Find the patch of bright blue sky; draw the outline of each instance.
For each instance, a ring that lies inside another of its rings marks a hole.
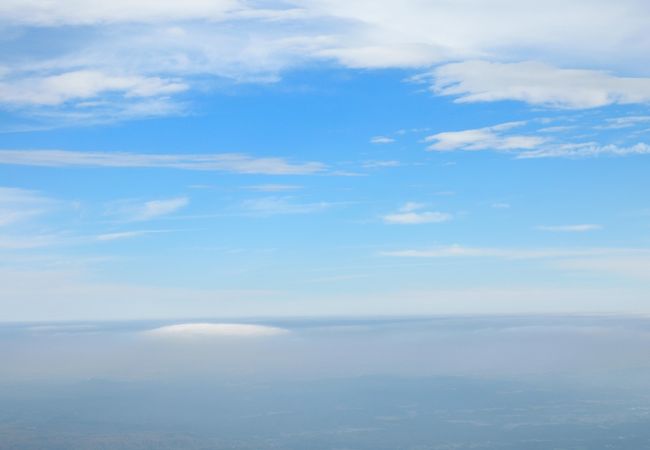
[[[40,270],[79,260],[86,278],[94,282],[175,288],[273,291],[304,299],[298,312],[348,312],[345,304],[327,309],[328,296],[365,299],[351,312],[396,312],[398,307],[368,300],[378,293],[400,293],[465,289],[583,289],[631,289],[641,293],[648,281],[626,265],[647,264],[650,219],[646,195],[650,188],[646,155],[518,158],[524,150],[462,149],[430,151],[433,135],[522,122],[496,132],[498,138],[533,136],[544,140],[544,149],[573,144],[631,146],[647,140],[650,126],[642,106],[613,106],[583,111],[532,108],[520,102],[456,103],[452,97],[436,97],[423,85],[408,81],[414,71],[390,70],[366,71],[330,68],[288,72],[278,83],[228,84],[205,91],[191,90],[174,100],[182,103],[182,113],[157,118],[57,125],[55,120],[42,130],[0,134],[1,149],[57,149],[65,151],[152,154],[193,154],[240,153],[256,157],[281,157],[292,163],[322,162],[322,172],[299,175],[269,175],[157,168],[41,167],[0,164],[1,185],[35,192],[56,202],[47,212],[7,228],[9,234],[23,238],[52,236],[52,245],[4,250],[3,267]],[[154,200],[185,199],[183,208],[145,220],[129,218],[130,207]],[[451,246],[479,249],[488,255],[451,257],[399,257],[391,253],[407,250],[423,251]],[[407,212],[410,203],[414,214],[439,213],[448,219],[419,223],[389,223],[385,216]],[[500,254],[494,250],[523,252],[541,249],[577,251],[574,255],[537,256]],[[437,300],[409,307],[409,311],[436,312]],[[20,124],[22,112],[7,110],[3,116]],[[606,267],[601,259],[613,257],[620,259],[620,266]],[[101,315],[100,310],[91,308],[85,316]],[[219,311],[208,304],[206,314]],[[603,309],[617,310],[614,301]],[[584,233],[570,229],[586,225]]]

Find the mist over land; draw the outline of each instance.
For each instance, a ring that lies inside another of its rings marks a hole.
[[[161,321],[36,324],[4,324],[0,330],[4,362],[0,382],[0,449],[239,449],[500,449],[573,449],[642,448],[649,444],[650,319],[619,316],[470,316],[460,317],[282,320],[241,322],[206,320],[178,323]]]

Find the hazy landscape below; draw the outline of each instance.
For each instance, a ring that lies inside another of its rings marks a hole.
[[[10,324],[1,328],[0,353],[4,360],[0,386],[0,450],[263,449],[415,449],[637,449],[650,447],[649,319],[605,316],[601,317],[468,317],[464,318],[293,320],[222,325],[227,321],[189,321],[183,324],[162,322],[35,324]]]

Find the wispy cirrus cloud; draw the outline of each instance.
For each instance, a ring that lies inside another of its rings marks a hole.
[[[597,224],[575,224],[571,225],[541,225],[536,227],[537,230],[550,232],[571,233],[577,233],[601,230],[604,226]]]
[[[422,204],[414,202],[406,202],[397,212],[385,215],[382,218],[385,223],[390,224],[411,225],[433,223],[439,223],[448,221],[452,219],[452,214],[434,211],[429,211],[423,210],[426,206]]]
[[[302,186],[298,185],[278,184],[264,184],[260,185],[256,185],[246,186],[245,189],[254,191],[263,192],[282,192],[298,190],[302,189]]]
[[[548,127],[539,127],[547,122],[541,119],[511,122],[481,128],[441,132],[424,137],[424,142],[428,144],[427,150],[441,152],[464,151],[492,151],[510,154],[517,159],[556,158],[565,158],[574,159],[600,157],[617,157],[650,154],[650,145],[643,142],[631,143],[600,143],[597,139],[606,141],[612,137],[601,133],[611,128],[612,123],[616,128],[641,126],[646,122],[638,117],[605,119],[605,125],[590,127],[590,136],[594,141],[584,142],[583,132],[566,133],[574,130],[576,126],[560,126],[552,127],[562,135],[548,136]],[[516,129],[526,127],[526,133],[516,132]],[[623,136],[623,142],[631,140],[627,136]]]
[[[389,251],[380,253],[385,256],[412,258],[492,258],[513,260],[524,259],[550,259],[618,255],[650,255],[650,249],[620,248],[509,248],[471,247],[459,245],[452,245],[448,246],[440,246],[422,249],[412,249]]]
[[[601,144],[594,142],[589,142],[585,143],[567,143],[544,146],[538,149],[524,151],[516,154],[516,158],[521,159],[550,158],[572,158],[576,159],[583,158],[589,158],[603,156],[610,156],[615,157],[641,155],[646,155],[650,154],[650,145],[643,143],[639,143],[627,146],[614,144]]]
[[[107,242],[116,241],[130,239],[151,234],[166,233],[171,230],[133,230],[131,231],[126,231],[100,234],[96,236],[96,241]]]
[[[0,187],[0,226],[5,226],[14,224],[40,215],[52,210],[59,202],[43,195],[37,191],[8,187]]]
[[[611,129],[617,129],[628,128],[640,125],[650,125],[650,116],[641,116],[638,115],[634,116],[629,116],[617,117],[606,119],[606,124],[600,128]]]
[[[244,154],[234,153],[200,154],[156,154],[117,152],[105,152],[54,150],[14,150],[6,149],[0,151],[0,164],[51,167],[81,167],[96,168],[101,167],[124,168],[169,168],[185,170],[210,171],[220,171],[247,174],[292,175],[303,175],[323,172],[327,166],[319,162],[293,163],[282,158],[272,157],[258,158]]]
[[[519,263],[525,261],[540,261],[553,270],[590,273],[595,274],[606,274],[644,280],[650,279],[650,248],[610,248],[604,247],[582,248],[525,248],[503,247],[474,247],[458,245],[440,246],[421,249],[411,249],[381,252],[383,256],[403,258],[446,259],[450,258],[469,259],[502,260],[507,263]]]
[[[65,238],[56,234],[8,234],[6,235],[0,235],[0,249],[7,250],[26,250],[52,246],[66,242]]]
[[[174,197],[174,198],[150,200],[149,201],[123,200],[110,203],[107,207],[106,214],[127,221],[147,221],[171,214],[180,210],[189,204],[189,199],[186,197]]]
[[[291,197],[283,196],[272,196],[245,200],[242,204],[243,210],[248,214],[263,216],[267,216],[293,214],[309,214],[323,211],[332,207],[335,204],[328,202],[304,202],[298,201]]]

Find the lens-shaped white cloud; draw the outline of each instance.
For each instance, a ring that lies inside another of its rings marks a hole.
[[[261,325],[230,323],[184,323],[165,326],[146,331],[145,334],[149,336],[166,338],[207,337],[266,337],[284,335],[289,333],[289,330],[277,327]]]

